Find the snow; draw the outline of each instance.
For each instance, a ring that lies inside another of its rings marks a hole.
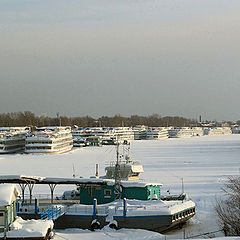
[[[184,210],[190,208],[195,207],[195,205],[193,201],[191,201],[181,202],[180,200],[176,206],[176,201],[170,201],[172,202],[168,202],[169,206],[169,210],[171,214],[173,214]]]
[[[9,184],[0,184],[0,206],[7,206],[11,204],[15,199],[13,199],[17,196],[15,196],[15,192],[16,190],[18,195],[19,194],[18,190],[15,185]]]
[[[147,216],[166,215],[173,214],[177,212],[183,211],[184,209],[189,208],[195,207],[195,204],[191,200],[187,201],[171,201],[151,200],[147,201],[137,200],[131,200],[127,199],[127,216]],[[110,203],[98,205],[98,214],[106,216],[112,211],[114,216],[123,216],[123,200],[117,200]],[[93,205],[74,204],[67,209],[66,215],[71,214],[78,215],[91,215],[93,211]]]
[[[96,239],[101,240],[107,240],[111,239],[118,240],[128,240],[132,239],[137,240],[155,240],[164,239],[164,236],[158,233],[143,230],[127,229],[114,230],[108,227],[106,227],[102,230],[97,230],[94,232],[88,231],[90,230],[73,229],[69,229],[57,232],[54,237],[54,240],[59,240],[66,239],[77,240],[81,239],[88,240]]]
[[[53,227],[53,222],[50,220],[24,220],[20,217],[17,217],[17,218],[14,222],[11,227],[11,230],[7,232],[7,237],[19,237],[17,238],[24,237],[44,237],[46,234],[49,228],[52,229]],[[3,236],[3,232],[0,236],[0,238],[2,234]]]
[[[160,186],[163,184],[159,183],[146,182],[130,181],[121,181],[121,185],[124,187],[145,187],[150,185],[154,186],[158,186],[159,184]]]
[[[45,177],[35,176],[18,175],[17,175],[0,175],[0,180],[23,180],[28,179],[32,180],[41,181],[44,179],[45,179]]]
[[[183,177],[184,190],[196,204],[196,215],[184,228],[187,236],[194,236],[200,234],[219,230],[214,210],[215,199],[223,194],[221,188],[230,175],[239,175],[240,157],[240,135],[213,136],[207,136],[177,139],[132,141],[131,144],[131,157],[133,161],[139,160],[143,166],[144,172],[139,176],[146,182],[158,182],[163,183],[161,194],[168,195],[168,189],[171,194],[178,194],[182,192],[182,179]],[[71,178],[75,169],[74,173],[77,177],[82,176],[87,178],[95,173],[95,164],[99,163],[99,171],[100,175],[104,175],[105,162],[110,162],[116,159],[114,146],[97,147],[75,148],[70,153],[52,155],[40,154],[36,155],[32,154],[13,154],[0,156],[1,174],[40,176]],[[34,186],[33,194],[51,194],[48,186]],[[64,191],[74,189],[74,186],[56,185],[55,193],[61,196]],[[174,230],[167,234],[167,238],[173,239],[182,238],[183,234],[183,230]],[[94,239],[97,233],[80,232],[76,233],[82,235],[81,239]],[[69,234],[68,239],[74,239],[75,233],[71,234],[67,231],[62,233],[65,237]],[[99,239],[106,239],[104,232],[98,233]],[[134,230],[132,230],[131,237],[135,238]],[[214,236],[222,236],[220,232]],[[136,237],[139,233],[137,229],[136,233]],[[118,231],[113,233],[118,234]]]

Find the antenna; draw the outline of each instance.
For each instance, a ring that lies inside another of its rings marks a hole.
[[[115,166],[115,187],[114,185],[115,189],[115,199],[120,199],[121,197],[121,188],[120,173],[119,157],[119,146],[118,137],[117,140],[117,146],[116,144],[117,152],[117,160]]]
[[[125,157],[127,163],[129,163],[131,161],[130,158],[130,143],[129,146],[127,148],[127,153]]]
[[[60,117],[59,112],[57,112],[56,116],[57,114],[57,117],[58,121],[59,119],[59,126],[61,126],[61,115]]]
[[[184,192],[184,185],[183,178],[181,178],[182,182],[182,195]]]

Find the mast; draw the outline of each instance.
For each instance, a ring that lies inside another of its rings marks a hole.
[[[119,155],[119,143],[117,139],[117,146],[116,144],[117,152],[117,158],[115,166],[115,183],[114,187],[115,193],[115,199],[121,199],[121,194],[122,190],[121,188],[120,173]]]

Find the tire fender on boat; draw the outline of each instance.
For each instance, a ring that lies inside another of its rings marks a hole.
[[[110,228],[117,230],[119,229],[118,226],[118,224],[116,220],[111,221],[108,225]]]
[[[91,231],[93,231],[97,229],[100,229],[100,224],[98,220],[96,219],[94,219],[91,223]]]

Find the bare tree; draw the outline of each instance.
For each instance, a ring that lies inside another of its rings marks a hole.
[[[224,194],[224,198],[216,200],[215,210],[218,216],[219,220],[219,224],[225,235],[226,236],[240,236],[240,178],[239,176],[237,177],[230,177],[228,181],[224,186],[222,190],[223,190]]]

